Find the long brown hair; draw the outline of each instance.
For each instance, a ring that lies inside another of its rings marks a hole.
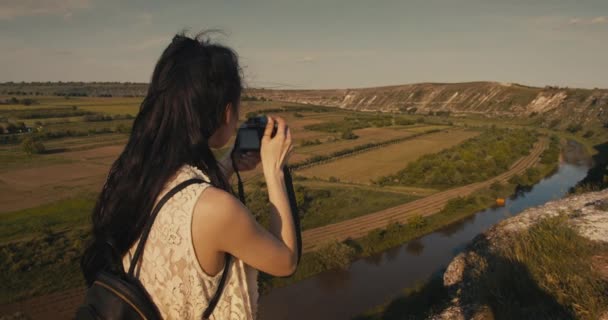
[[[81,262],[81,267],[88,284],[93,280],[94,276],[108,265],[103,253],[105,241],[110,240],[122,257],[140,236],[157,197],[168,180],[183,164],[190,164],[205,172],[215,187],[230,191],[230,186],[220,169],[208,143],[209,138],[223,123],[226,107],[229,103],[238,108],[242,87],[241,71],[236,53],[224,46],[210,42],[204,32],[191,39],[182,34],[176,35],[160,57],[155,67],[147,94],[134,121],[131,135],[125,148],[113,165],[92,214],[93,241],[87,248]]]

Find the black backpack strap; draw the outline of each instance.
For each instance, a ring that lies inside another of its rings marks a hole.
[[[137,247],[135,252],[131,260],[128,275],[134,277],[135,268],[141,257],[141,255],[149,234],[154,221],[159,211],[170,198],[188,186],[193,184],[198,183],[208,182],[202,179],[197,178],[193,178],[182,182],[177,185],[164,195],[154,209],[148,219],[144,228]]]
[[[198,183],[209,182],[198,178],[193,178],[180,183],[164,195],[153,210],[145,226],[135,252],[131,260],[128,275],[134,276],[135,266],[139,261],[154,221],[160,210],[164,206],[168,200],[180,191],[192,184]],[[203,314],[203,319],[207,319],[211,315],[217,304],[225,286],[226,281],[231,262],[231,257],[227,252],[225,255],[225,263],[223,272],[217,289],[214,295],[211,299],[207,308]]]
[[[214,310],[224,289],[228,274],[231,262],[231,255],[227,253],[225,255],[225,263],[223,273],[219,282],[218,287],[214,295],[210,300],[207,308],[204,312],[202,316],[203,319],[208,319]]]

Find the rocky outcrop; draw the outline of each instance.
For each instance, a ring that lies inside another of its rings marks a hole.
[[[470,303],[471,299],[466,297],[474,296],[472,283],[468,282],[466,274],[479,267],[480,264],[489,263],[487,257],[497,248],[502,245],[508,244],[508,239],[521,233],[545,218],[561,215],[567,215],[567,223],[571,226],[582,236],[590,240],[608,243],[608,189],[600,192],[596,192],[573,196],[551,202],[539,207],[529,209],[514,217],[504,220],[484,233],[475,238],[465,251],[456,256],[446,269],[443,278],[444,286],[448,288],[450,292],[451,305],[432,318],[436,320],[459,319],[494,319],[486,306]],[[608,279],[608,257],[597,257],[596,268],[604,279]],[[608,314],[604,314],[603,319],[608,319]]]

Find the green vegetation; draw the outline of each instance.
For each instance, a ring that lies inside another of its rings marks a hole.
[[[83,285],[84,281],[79,268],[79,261],[89,234],[88,230],[75,230],[67,232],[55,233],[50,231],[29,240],[0,244],[0,268],[5,271],[0,274],[0,282],[4,288],[0,294],[0,304],[9,303],[21,299],[33,296],[57,291]]]
[[[353,140],[358,138],[360,137],[352,132],[352,131],[348,130],[350,131],[346,131],[341,134],[341,138],[347,140]]]
[[[309,146],[320,145],[322,143],[319,139],[316,139],[312,140],[303,140],[300,144],[301,147]]]
[[[568,132],[572,133],[576,133],[581,130],[582,130],[583,127],[582,124],[578,123],[574,124],[570,124],[566,129]]]
[[[414,196],[382,191],[370,191],[352,187],[348,188],[342,187],[315,189],[295,184],[296,199],[301,221],[301,226],[303,230],[350,219],[359,216],[412,201],[418,198]],[[252,191],[246,190],[247,196],[247,206],[263,225],[269,211],[267,193],[263,184],[258,184]]]
[[[5,289],[0,295],[0,305],[24,298],[74,287],[83,284],[82,276],[78,265],[84,245],[89,236],[89,230],[85,229],[89,221],[90,215],[94,202],[92,194],[80,197],[61,201],[51,204],[38,207],[0,215],[0,268],[9,272],[0,273],[0,281]]]
[[[428,154],[411,163],[404,169],[395,174],[380,178],[375,181],[378,185],[401,185],[427,187],[443,189],[486,180],[507,170],[511,164],[524,155],[528,154],[533,144],[537,140],[538,134],[530,130],[514,129],[490,128],[478,136],[459,145],[435,154]]]
[[[0,100],[0,104],[8,104],[12,105],[21,104],[25,106],[27,106],[39,104],[37,100],[30,98],[17,99],[16,97],[12,97],[9,99],[5,99],[1,101]],[[8,93],[11,94],[13,93]]]
[[[348,155],[357,153],[365,150],[375,148],[408,140],[416,138],[423,135],[438,132],[442,130],[437,129],[433,129],[420,133],[412,135],[379,142],[374,142],[355,146],[355,147],[345,149],[333,152],[327,155],[316,155],[299,162],[289,165],[293,169],[298,169],[310,166],[318,163],[325,162],[334,158],[340,157]]]
[[[553,319],[563,318],[598,319],[608,304],[608,283],[601,280],[592,264],[592,257],[600,251],[608,252],[589,240],[580,236],[566,224],[567,218],[562,216],[546,219],[510,240],[509,245],[499,246],[499,250],[493,255],[486,258],[487,265],[480,264],[479,270],[471,271],[472,283],[476,288],[478,296],[470,298],[491,306],[495,316],[506,319],[521,319],[534,314],[541,314]]]
[[[91,114],[83,117],[83,121],[88,122],[108,121],[117,120],[122,120],[126,119],[129,120],[134,118],[132,115],[128,114],[120,115],[122,114],[107,115],[109,114],[103,115],[105,114]]]
[[[338,121],[315,124],[305,126],[304,128],[308,130],[320,131],[332,133],[347,132],[352,132],[353,130],[371,127],[385,127],[394,125],[392,115],[372,114],[373,115],[365,114],[354,114],[356,115],[347,116]]]
[[[529,168],[522,174],[512,176],[509,180],[510,183],[522,187],[531,187],[548,174],[557,170],[560,151],[560,142],[558,136],[552,136],[548,147],[541,156],[540,164],[535,167]]]
[[[566,222],[566,215],[544,219],[527,230],[501,241],[495,250],[489,250],[486,240],[480,240],[473,249],[479,258],[476,264],[468,264],[463,277],[469,285],[461,293],[460,303],[464,305],[477,306],[484,319],[599,319],[608,304],[608,282],[602,279],[593,266],[593,256],[608,253],[608,248],[578,235]],[[425,319],[441,311],[450,304],[450,297],[439,276],[433,276],[427,283],[405,290],[404,294],[388,303],[374,308],[356,319],[362,320],[383,319]]]
[[[318,261],[320,267],[327,270],[334,269],[346,269],[350,264],[352,260],[355,256],[355,249],[343,243],[336,241],[330,243],[323,248],[313,253],[313,257]]]
[[[29,136],[22,141],[22,145],[23,151],[27,154],[40,154],[44,153],[46,149],[43,143],[31,136]]]
[[[50,232],[54,233],[73,228],[85,226],[89,222],[90,214],[94,205],[94,195],[87,194],[79,197],[63,200],[50,204],[14,212],[0,214],[0,243],[4,243],[26,237],[35,237],[47,234]]]
[[[317,113],[330,112],[337,112],[336,108],[327,107],[321,106],[315,106],[293,105],[288,105],[278,108],[272,108],[262,109],[254,111],[249,112],[246,114],[246,118],[251,118],[263,114],[277,113],[286,112],[313,112]],[[265,101],[264,99],[260,101]]]
[[[51,108],[24,109],[17,110],[13,109],[0,111],[0,117],[4,118],[25,119],[35,119],[58,118],[92,115],[94,114],[93,112],[79,109],[75,106],[71,107]]]

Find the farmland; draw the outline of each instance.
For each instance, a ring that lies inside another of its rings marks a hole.
[[[0,104],[0,125],[3,131],[0,149],[0,221],[0,241],[5,262],[17,266],[11,269],[17,276],[4,278],[14,291],[1,297],[0,304],[76,286],[80,283],[77,265],[79,251],[87,237],[88,215],[112,163],[121,152],[129,136],[129,130],[142,98],[66,97],[34,96],[35,104],[28,106],[21,104]],[[488,129],[488,121],[483,120],[402,114],[378,114],[276,101],[242,101],[241,120],[258,113],[277,114],[288,120],[294,139],[295,148],[291,164],[318,159],[295,171],[294,180],[306,242],[326,226],[355,219],[362,219],[373,212],[392,212],[390,208],[413,207],[431,196],[441,199],[445,185],[412,183],[402,177],[404,170],[421,159],[446,152],[478,137]],[[267,201],[262,180],[262,169],[244,173],[249,200],[248,205],[256,217],[262,221],[267,211]],[[32,136],[46,147],[39,153],[26,153],[21,141]],[[17,251],[40,255],[42,263],[33,262]],[[13,131],[31,127],[32,133],[5,133],[11,123]],[[322,245],[327,238],[319,237],[308,249]],[[521,129],[526,124],[510,123],[503,126]],[[314,263],[305,256],[304,266]],[[381,186],[377,183],[382,177],[387,180]],[[54,281],[68,277],[74,281]],[[369,247],[383,247],[374,242]],[[446,199],[432,203],[446,203]],[[5,95],[0,100],[11,99]],[[25,277],[23,269],[31,276]],[[61,262],[53,261],[62,256]],[[223,147],[217,154],[225,152]]]
[[[414,139],[382,148],[371,152],[367,152],[303,170],[299,173],[310,178],[315,177],[326,180],[328,180],[332,177],[348,182],[367,183],[377,178],[397,171],[401,169],[410,162],[415,160],[425,154],[434,153],[458,144],[477,135],[479,132],[454,129],[421,136]]]

